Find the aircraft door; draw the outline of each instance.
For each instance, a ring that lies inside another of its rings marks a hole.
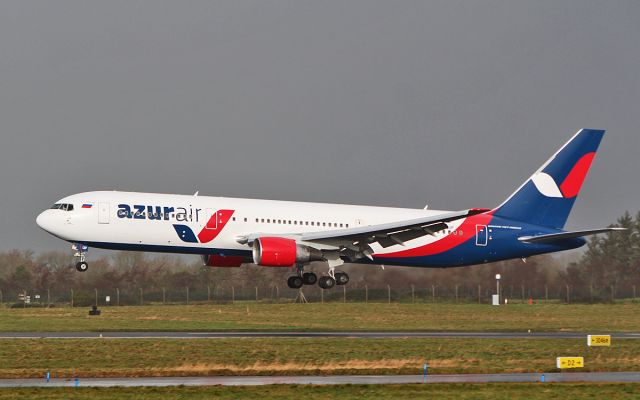
[[[103,202],[102,202],[98,204],[98,223],[101,224],[108,224],[110,219],[110,207],[109,203]]]
[[[476,225],[476,246],[487,246],[488,240],[488,229],[486,225]]]

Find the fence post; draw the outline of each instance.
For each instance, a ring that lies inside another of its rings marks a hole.
[[[365,303],[368,303],[368,287],[365,283]]]
[[[481,304],[481,285],[478,285],[478,304]]]
[[[210,289],[210,285],[207,285],[207,302],[210,302],[211,300],[210,293],[211,293]]]
[[[412,303],[415,303],[415,288],[413,284],[411,285],[412,297]]]
[[[143,305],[143,289],[141,288],[139,288],[140,304],[141,305]]]
[[[255,297],[257,303],[258,301],[258,288],[256,285],[255,290]]]
[[[566,299],[568,305],[570,303],[569,286],[570,285],[566,285]]]
[[[162,291],[162,302],[164,306],[166,303],[166,290],[163,286]]]
[[[116,302],[117,306],[120,306],[120,295],[119,288],[116,288]]]
[[[457,304],[458,302],[458,286],[456,283],[455,288],[455,298]]]
[[[231,287],[232,291],[232,304],[236,303],[235,302],[235,291],[234,286]]]
[[[95,296],[95,306],[98,307],[98,292],[97,288],[94,288]]]
[[[391,296],[390,285],[387,284],[388,294],[388,302],[390,305],[391,301]]]
[[[320,290],[321,298],[321,303],[324,303],[324,289],[322,289]]]
[[[343,303],[346,303],[346,285],[343,285]]]
[[[74,291],[75,290],[71,289],[71,306],[73,309],[74,305]]]
[[[188,306],[189,302],[189,288],[187,285],[186,290],[186,303]]]
[[[614,285],[611,285],[611,302],[613,303],[615,299],[615,292]]]
[[[435,303],[435,285],[432,285],[432,302]]]
[[[279,287],[277,286],[275,287],[276,291],[276,302],[279,302]]]
[[[50,302],[50,290],[48,287],[47,292],[47,307],[49,307],[51,303]],[[0,305],[2,302],[2,294],[0,290]]]
[[[636,296],[636,285],[634,285],[632,286],[633,292],[633,300],[635,300]],[[0,304],[1,302],[1,298],[2,298],[1,294],[1,290],[0,293]]]
[[[521,285],[521,293],[522,303],[526,302],[525,301],[525,290],[524,285]]]
[[[549,302],[548,301],[548,287],[546,283],[545,285],[545,303]]]

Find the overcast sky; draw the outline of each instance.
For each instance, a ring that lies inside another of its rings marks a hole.
[[[300,1],[0,1],[0,227],[0,249],[65,250],[66,245],[35,226],[35,216],[63,196],[84,191],[106,189],[229,196],[362,204],[441,209],[492,207],[504,199],[578,129],[585,127],[608,130],[570,220],[569,228],[591,228],[610,224],[625,210],[640,210],[640,1],[628,1]]]

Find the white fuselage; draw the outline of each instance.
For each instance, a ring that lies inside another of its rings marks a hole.
[[[238,242],[238,238],[251,234],[260,233],[285,236],[294,233],[337,230],[413,219],[441,214],[446,211],[318,203],[164,194],[108,191],[98,191],[76,194],[62,199],[55,204],[73,204],[73,210],[49,209],[38,216],[37,223],[43,229],[64,240],[100,248],[199,254],[221,253],[250,255],[250,246]],[[189,227],[196,235],[204,229],[211,215],[220,210],[232,210],[231,218],[221,226],[214,239],[207,243],[185,241],[176,230],[175,225]],[[429,235],[409,242],[404,246],[394,246],[378,250],[385,253],[422,245],[442,238],[447,232],[434,236]],[[450,224],[454,230],[463,221],[457,221]]]

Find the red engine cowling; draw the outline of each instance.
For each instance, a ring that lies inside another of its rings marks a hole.
[[[252,250],[253,260],[255,264],[263,266],[276,267],[290,267],[297,263],[303,263],[322,260],[322,253],[320,250],[307,246],[297,244],[295,240],[277,237],[262,237],[254,241]]]
[[[240,267],[245,261],[243,256],[233,256],[211,255],[203,255],[202,257],[205,265],[211,267]]]

